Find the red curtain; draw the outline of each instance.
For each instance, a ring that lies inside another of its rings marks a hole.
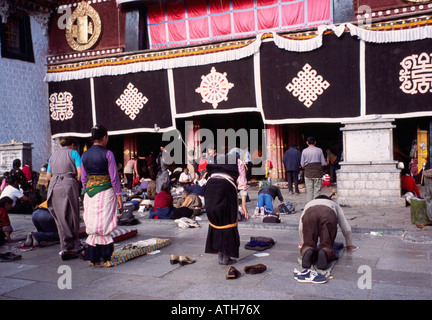
[[[332,23],[332,0],[255,0],[219,0],[215,1],[211,0],[206,1],[200,0],[181,0],[168,3],[148,6],[148,24],[152,48],[172,47],[223,39],[249,36],[270,30],[278,32],[298,28],[302,28],[321,24]]]

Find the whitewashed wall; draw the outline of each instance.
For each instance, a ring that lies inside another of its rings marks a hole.
[[[0,143],[10,142],[13,139],[23,142],[29,142],[33,143],[32,157],[33,170],[38,172],[41,166],[51,154],[51,144],[48,101],[48,85],[43,80],[44,76],[46,72],[45,61],[48,48],[48,37],[44,35],[40,24],[35,21],[33,17],[30,16],[33,47],[35,63],[28,62],[0,57]]]

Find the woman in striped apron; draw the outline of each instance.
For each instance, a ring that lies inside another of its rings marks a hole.
[[[82,155],[82,180],[84,192],[84,220],[88,237],[86,240],[88,247],[84,259],[90,261],[90,265],[101,265],[110,260],[114,248],[111,233],[117,225],[117,209],[122,210],[122,193],[120,180],[114,155],[110,150],[106,149],[108,141],[108,134],[106,128],[99,126],[94,126],[91,131],[94,144]]]

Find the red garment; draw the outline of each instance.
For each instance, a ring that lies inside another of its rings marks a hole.
[[[420,198],[420,193],[415,181],[413,177],[407,175],[403,175],[401,179],[401,185],[402,189],[404,189],[408,191],[415,192],[418,198],[419,196]]]
[[[206,159],[201,158],[199,164],[198,168],[198,172],[200,173],[205,170],[206,170],[206,165],[207,167],[208,160]]]
[[[30,167],[28,165],[24,165],[22,169],[23,172],[27,180],[27,181],[31,181],[32,179],[32,173]]]
[[[2,227],[9,226],[11,225],[9,217],[7,212],[5,208],[0,208],[0,226]]]
[[[156,210],[158,208],[162,209],[168,207],[172,207],[173,205],[173,197],[167,192],[163,190],[157,194],[156,195],[154,201],[154,210]]]

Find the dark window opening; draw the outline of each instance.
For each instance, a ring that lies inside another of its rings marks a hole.
[[[16,14],[9,17],[6,23],[0,23],[1,54],[1,56],[5,58],[16,59],[31,62],[35,62],[34,58],[30,24],[30,18],[25,15]]]

